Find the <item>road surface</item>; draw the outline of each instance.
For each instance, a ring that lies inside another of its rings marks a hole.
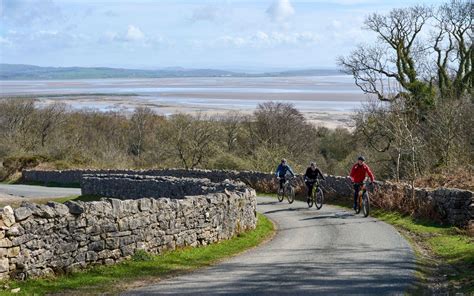
[[[279,203],[274,198],[258,198],[258,211],[265,214],[277,224],[278,230],[273,240],[259,247],[232,258],[214,266],[162,281],[156,284],[124,293],[126,295],[305,295],[400,295],[414,279],[415,259],[410,246],[392,226],[370,217],[366,218],[338,208],[325,205],[319,211],[314,208],[308,209],[306,203],[297,201],[290,206],[286,201]]]
[[[55,187],[35,186],[31,185],[9,184],[0,184],[0,202],[2,198],[51,198],[64,197],[74,195],[81,195],[81,188],[67,188]]]
[[[156,284],[125,293],[125,295],[307,295],[395,295],[402,294],[414,279],[415,260],[411,248],[392,226],[371,218],[363,218],[348,211],[326,205],[319,211],[314,208],[308,209],[306,203],[297,201],[290,206],[286,201],[279,203],[275,199],[259,197],[257,209],[275,222],[278,229],[273,240],[259,247],[227,260],[214,266],[162,281]],[[0,201],[10,198],[19,198],[23,199],[80,195],[80,188],[59,188],[25,185],[14,185],[0,184]]]

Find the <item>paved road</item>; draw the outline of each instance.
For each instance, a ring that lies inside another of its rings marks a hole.
[[[305,203],[296,201],[292,206],[285,202],[279,203],[273,198],[258,198],[258,211],[263,213],[277,223],[278,231],[274,239],[262,246],[230,259],[215,266],[159,282],[155,285],[128,292],[124,295],[305,295],[401,295],[414,278],[414,255],[408,244],[393,227],[370,217],[364,218],[338,208],[325,205],[321,210],[308,209]]]
[[[69,188],[47,187],[43,186],[23,185],[4,184],[0,184],[0,202],[2,198],[44,198],[48,197],[52,198],[57,197],[64,197],[74,195],[81,195],[81,189],[77,188]]]

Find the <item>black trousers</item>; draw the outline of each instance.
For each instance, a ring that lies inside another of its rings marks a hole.
[[[280,182],[280,189],[283,189],[283,186],[286,180],[285,177],[280,177],[279,184]]]
[[[314,185],[317,182],[315,181],[305,181],[305,183],[307,187],[308,191],[307,192],[307,196],[310,197],[311,197],[311,195]]]
[[[360,190],[362,186],[363,185],[359,183],[355,183],[353,184],[354,192],[354,208],[356,208],[357,204],[358,195]]]

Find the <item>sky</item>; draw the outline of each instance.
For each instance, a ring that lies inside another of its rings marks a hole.
[[[101,66],[152,69],[170,67],[201,68],[215,68],[231,70],[257,71],[317,68],[336,68],[337,56],[346,55],[359,43],[375,42],[374,35],[362,29],[364,18],[372,12],[385,13],[393,8],[421,4],[433,5],[442,1],[434,0],[378,0],[313,0],[154,0],[0,0],[0,63],[29,64],[43,66]]]

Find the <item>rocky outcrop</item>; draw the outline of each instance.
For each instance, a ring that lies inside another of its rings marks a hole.
[[[152,178],[115,175],[117,176],[90,176],[87,185],[90,190],[112,196],[119,193],[121,198],[125,198],[128,193],[132,199],[105,198],[100,201],[88,202],[70,201],[63,204],[52,202],[42,205],[25,202],[15,210],[8,206],[1,211],[0,228],[0,278],[15,278],[22,279],[67,272],[97,264],[113,264],[131,256],[138,250],[158,253],[179,247],[205,245],[232,237],[256,226],[256,192],[242,184],[231,182],[220,184],[204,180],[165,178]],[[108,186],[115,186],[110,191]],[[144,190],[137,190],[143,186]]]

